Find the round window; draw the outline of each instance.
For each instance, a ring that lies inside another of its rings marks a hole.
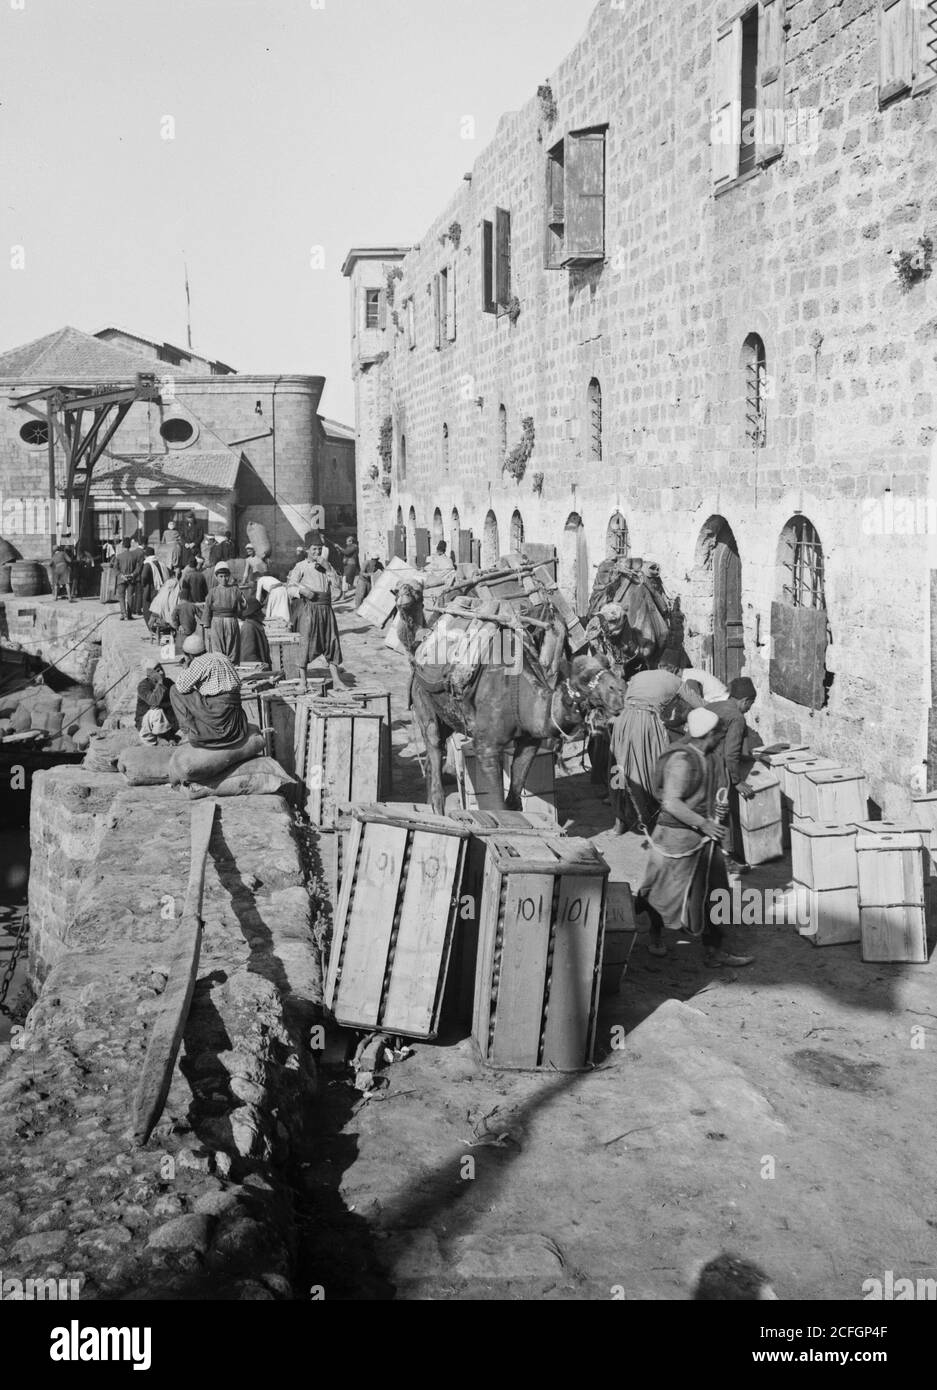
[[[26,422],[20,429],[20,437],[27,445],[35,446],[47,445],[49,436],[47,422],[35,419]]]
[[[188,443],[195,437],[195,428],[190,421],[182,417],[171,417],[163,421],[160,427],[160,434],[163,440],[172,445],[183,445]]]

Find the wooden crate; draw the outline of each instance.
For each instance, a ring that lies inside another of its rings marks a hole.
[[[931,876],[937,876],[937,790],[926,793],[911,796],[914,819],[926,826],[930,827],[930,852],[929,859]]]
[[[459,901],[458,895],[468,834],[464,828],[443,817],[395,815],[390,808],[372,805],[354,809],[337,908],[325,989],[325,1002],[341,1025],[421,1038],[433,1038],[437,1032]]]
[[[795,882],[811,890],[826,891],[858,888],[858,870],[856,856],[856,830],[854,826],[822,824],[806,819],[791,826],[792,876]]]
[[[795,891],[798,895],[798,910],[808,917],[808,925],[799,927],[799,933],[805,937],[816,947],[859,942],[860,938],[860,915],[858,889],[854,887],[822,890],[809,889],[795,883]]]
[[[870,834],[859,832],[856,838],[862,954],[862,960],[870,962],[897,961],[911,963],[926,963],[928,958],[925,884],[928,874],[920,838],[917,834],[906,835]]]
[[[271,667],[273,671],[281,671],[288,679],[300,677],[303,670],[300,658],[301,639],[299,634],[290,632],[276,633],[267,630],[267,637],[271,655]]]
[[[792,818],[796,816],[803,817],[807,815],[805,808],[805,795],[806,779],[808,772],[830,771],[839,769],[840,765],[833,760],[816,757],[802,760],[793,760],[783,765],[783,775],[786,794],[790,797]]]
[[[602,953],[607,865],[589,841],[506,836],[493,838],[488,847],[482,895],[473,1033],[482,1060],[488,1066],[522,1069],[577,1070],[589,1065],[593,1051]]]
[[[609,996],[619,992],[635,940],[637,928],[632,891],[629,883],[608,881],[607,886],[600,991],[600,996]]]
[[[933,832],[922,816],[916,815],[906,820],[895,821],[881,820],[877,821],[867,820],[855,822],[855,827],[858,832],[865,834],[911,835],[919,838],[924,853],[925,869],[932,878],[935,872],[932,845]]]
[[[453,956],[446,1002],[447,1013],[457,1022],[472,1023],[476,975],[478,932],[487,847],[495,839],[506,835],[541,838],[563,836],[550,814],[542,812],[489,811],[475,808],[453,811],[450,818],[470,832],[460,893],[460,909],[456,926]]]
[[[295,774],[305,790],[301,797],[311,823],[322,828],[334,828],[341,809],[349,804],[377,802],[381,797],[381,766],[383,717],[380,713],[307,697],[296,700],[294,730]]]
[[[392,716],[390,692],[376,687],[364,686],[356,686],[351,688],[331,689],[328,699],[337,704],[347,704],[369,710],[381,712],[385,722],[382,731],[382,797],[389,798],[392,793]]]
[[[780,857],[783,853],[783,827],[779,776],[772,770],[755,763],[745,779],[746,784],[754,790],[754,796],[747,800],[739,795],[739,822],[745,859],[748,864],[755,865]]]
[[[819,822],[848,825],[867,816],[867,788],[865,776],[857,770],[846,768],[808,771],[801,786],[801,799],[802,813]]]
[[[532,762],[521,799],[523,813],[539,813],[551,815],[555,823],[557,818],[555,799],[554,758],[552,750],[546,748],[538,751]],[[462,734],[452,734],[450,741],[451,755],[463,809],[478,809],[481,794],[480,771],[473,742]],[[508,745],[503,756],[503,789],[506,796],[510,785],[510,774],[513,757],[513,745]]]

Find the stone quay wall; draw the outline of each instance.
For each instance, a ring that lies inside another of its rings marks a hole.
[[[170,942],[182,909],[189,861],[189,802],[166,787],[130,788],[118,773],[69,767],[35,775],[31,796],[31,978],[41,992],[13,1049],[0,1063],[0,1266],[7,1277],[79,1279],[80,1297],[281,1298],[292,1297],[293,1223],[286,1169],[303,1149],[305,1120],[316,1091],[315,1042],[322,996],[319,959],[312,936],[311,903],[288,810],[280,796],[222,799],[211,843],[202,915],[205,927],[196,993],[164,1115],[145,1149],[134,1147],[131,1102],[167,977]]]

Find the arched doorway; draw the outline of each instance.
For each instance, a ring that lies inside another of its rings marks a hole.
[[[629,555],[630,549],[628,530],[625,518],[620,512],[616,512],[610,519],[607,530],[606,539],[606,558],[611,559],[625,558]]]
[[[407,543],[407,556],[411,558],[411,562],[416,562],[417,555],[416,532],[416,517],[415,508],[411,505],[408,515],[406,545]]]
[[[558,584],[560,588],[578,616],[582,617],[588,610],[589,586],[588,563],[584,527],[579,513],[571,513],[567,519],[560,544]]]
[[[515,510],[511,518],[510,539],[510,547],[512,552],[520,553],[522,549],[524,541],[524,524],[519,510]]]
[[[493,511],[489,510],[486,516],[484,524],[481,557],[481,564],[483,569],[497,566],[500,553],[499,532],[497,519]]]
[[[391,554],[401,559],[406,559],[407,553],[407,535],[402,508],[399,504],[396,511],[396,517],[391,548]]]
[[[702,529],[697,546],[696,577],[702,599],[711,598],[712,630],[704,656],[711,658],[713,675],[727,684],[741,674],[745,664],[745,659],[740,556],[733,531],[722,516],[711,516]]]
[[[450,540],[450,549],[453,560],[458,564],[459,548],[459,539],[461,526],[459,510],[453,507],[451,515]]]
[[[440,540],[444,540],[445,536],[444,526],[441,511],[437,508],[433,512],[432,527],[432,541],[434,550]]]

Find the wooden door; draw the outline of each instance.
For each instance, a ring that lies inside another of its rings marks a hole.
[[[727,684],[741,674],[745,661],[741,586],[741,562],[733,541],[720,539],[715,546],[713,557],[714,585],[713,669],[715,676]]]
[[[473,536],[471,530],[461,529],[458,534],[458,552],[457,559],[459,563],[470,563],[474,561],[473,546]]]
[[[417,527],[415,530],[415,564],[420,567],[424,566],[429,556],[430,550],[430,531],[426,528]]]

